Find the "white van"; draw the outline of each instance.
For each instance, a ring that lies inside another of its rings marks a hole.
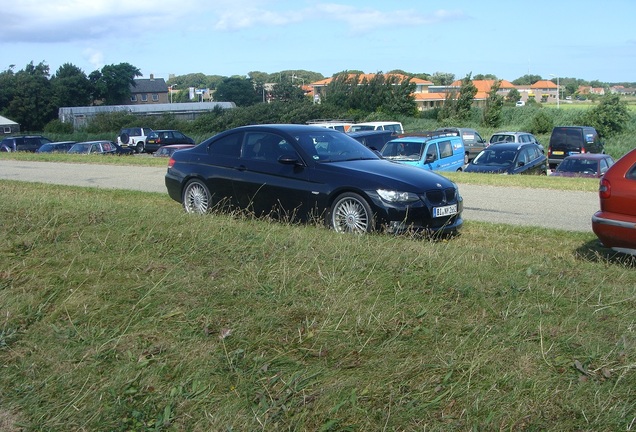
[[[308,121],[307,124],[323,127],[335,130],[342,132],[348,132],[350,128],[353,124],[352,122],[331,120],[323,121]]]
[[[391,131],[395,133],[400,134],[404,133],[403,125],[399,122],[381,121],[375,122],[366,122],[353,124],[349,129],[348,132],[355,132],[373,130],[382,130]]]

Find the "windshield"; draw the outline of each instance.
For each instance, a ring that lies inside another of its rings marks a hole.
[[[485,149],[471,162],[475,165],[488,166],[508,166],[512,164],[515,158],[516,153],[514,150],[504,149],[498,149],[496,145],[495,147]]]
[[[384,145],[381,153],[383,158],[394,160],[400,160],[404,161],[408,160],[412,161],[416,161],[421,159],[424,143],[420,142],[390,141]]]
[[[492,144],[507,142],[515,142],[515,139],[513,135],[505,134],[496,134],[491,137],[490,142]]]
[[[594,160],[570,159],[564,159],[557,168],[557,171],[562,172],[590,173],[597,174],[598,163]]]
[[[378,156],[372,151],[356,140],[349,136],[340,132],[325,128],[323,132],[304,132],[294,137],[306,153],[307,152],[315,161],[322,162],[336,162],[350,160],[373,159],[378,159]]]

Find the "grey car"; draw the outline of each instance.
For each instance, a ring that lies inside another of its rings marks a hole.
[[[492,135],[489,141],[489,145],[504,143],[533,143],[540,144],[537,138],[532,134],[527,132],[515,131],[510,131],[506,132],[498,132]]]
[[[464,145],[465,153],[465,164],[467,164],[471,161],[483,150],[488,146],[488,144],[475,129],[470,128],[452,127],[437,128],[436,131],[441,131],[453,134],[461,137]]]

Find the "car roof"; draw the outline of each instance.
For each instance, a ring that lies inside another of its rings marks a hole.
[[[612,158],[609,155],[600,153],[587,153],[583,154],[580,154],[570,155],[563,159],[581,159],[594,160],[598,160],[608,158]]]
[[[291,134],[292,133],[311,131],[322,133],[343,133],[331,129],[318,126],[298,124],[263,124],[259,125],[250,125],[238,127],[227,131],[228,132],[251,130],[259,131],[277,131]]]
[[[444,138],[457,140],[461,140],[460,136],[444,133],[433,133],[430,135],[410,135],[397,138],[391,141],[396,142],[427,142],[436,139]]]
[[[517,150],[523,147],[528,146],[536,146],[536,144],[534,143],[498,143],[500,144],[492,145],[487,147],[486,150],[493,149],[495,149],[499,151],[512,150]]]
[[[354,126],[357,125],[371,125],[376,126],[381,125],[398,124],[401,122],[395,121],[373,121],[371,122],[365,122],[355,123]]]
[[[387,130],[367,130],[365,131],[361,131],[351,132],[347,134],[352,137],[367,136],[390,134],[389,135],[395,134],[395,131]]]

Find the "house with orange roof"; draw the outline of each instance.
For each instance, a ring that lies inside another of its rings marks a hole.
[[[409,79],[409,82],[415,84],[415,89],[413,94],[417,107],[420,111],[437,107],[442,105],[445,98],[445,93],[429,93],[429,87],[433,85],[431,81],[415,77],[411,78],[402,74],[386,74],[387,77],[394,78],[399,82]],[[321,98],[326,95],[327,87],[335,78],[331,77],[309,84],[313,89],[312,94],[315,103],[320,103]],[[347,78],[351,80],[357,79],[360,84],[371,81],[377,74],[358,74],[350,73]]]
[[[488,96],[492,88],[495,84],[497,80],[473,80],[472,83],[477,88],[477,92],[474,98],[474,106],[479,107],[485,107]],[[511,90],[518,88],[513,84],[506,80],[500,80],[500,86],[497,94],[506,97]],[[460,91],[462,84],[462,80],[456,80],[448,87],[448,91],[454,91],[458,93]]]

